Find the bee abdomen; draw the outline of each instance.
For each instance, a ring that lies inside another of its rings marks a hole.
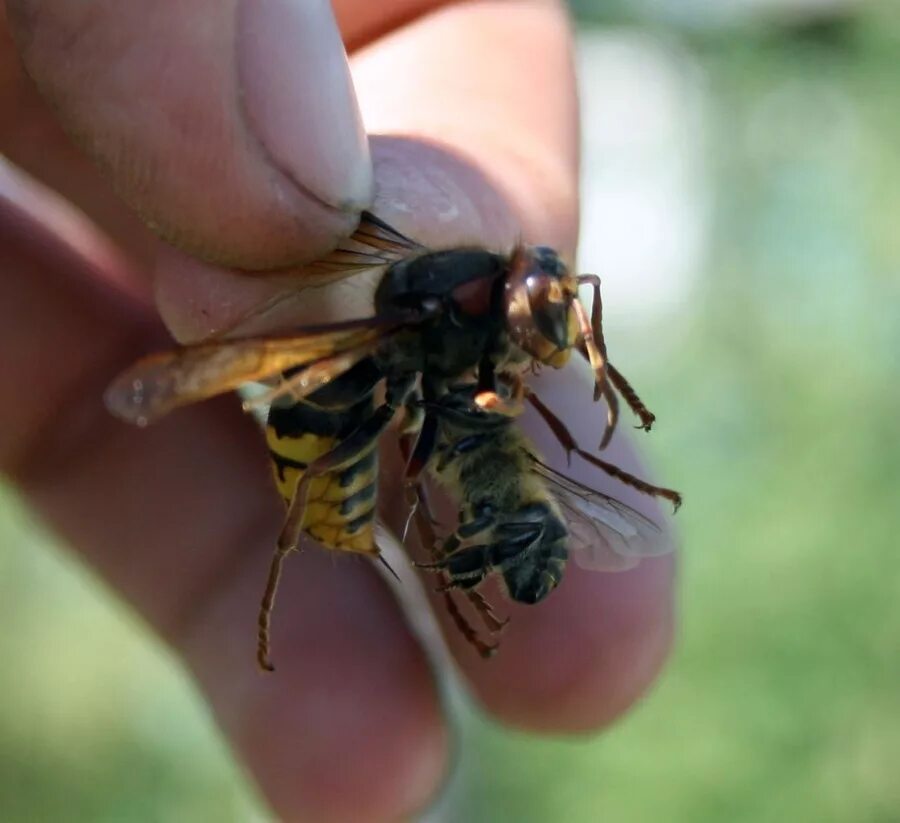
[[[511,599],[526,604],[535,604],[547,597],[560,583],[564,574],[566,562],[564,541],[558,541],[562,556],[555,555],[524,559],[520,565],[504,569],[503,578]]]

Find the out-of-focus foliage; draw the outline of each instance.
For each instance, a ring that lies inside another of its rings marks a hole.
[[[718,29],[582,28],[582,44],[639,36],[683,66],[701,103],[694,153],[699,196],[704,229],[692,279],[649,319],[609,311],[607,338],[661,422],[646,444],[661,477],[688,495],[678,522],[686,543],[681,576],[682,630],[672,666],[644,704],[605,736],[576,742],[537,740],[491,727],[471,713],[465,720],[468,749],[457,795],[466,808],[453,819],[526,823],[597,821],[891,821],[900,815],[900,557],[900,151],[900,26],[886,5],[870,5],[822,24]],[[26,516],[9,492],[0,501],[0,816],[3,821],[252,820],[259,807],[189,687],[164,651]],[[616,270],[600,272],[615,288]],[[601,5],[580,0],[582,12]],[[602,118],[604,101],[591,101]]]

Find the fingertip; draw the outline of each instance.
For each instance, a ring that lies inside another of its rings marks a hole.
[[[594,731],[609,725],[642,697],[661,671],[671,650],[674,633],[674,611],[672,589],[672,558],[649,559],[632,571],[616,574],[601,574],[570,567],[560,588],[536,607],[511,607],[512,618],[495,657],[487,662],[481,660],[455,636],[450,641],[472,687],[486,711],[504,723],[519,728],[546,733],[577,733]]]

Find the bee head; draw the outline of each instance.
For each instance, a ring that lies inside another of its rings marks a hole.
[[[566,363],[580,336],[580,327],[575,305],[578,300],[578,284],[576,278],[571,275],[555,251],[546,247],[530,247],[520,246],[512,255],[506,280],[504,297],[508,331],[513,342],[539,362],[558,368]]]

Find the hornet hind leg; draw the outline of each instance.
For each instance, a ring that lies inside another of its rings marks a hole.
[[[409,379],[388,386],[385,402],[380,406],[354,431],[332,449],[309,464],[294,492],[270,567],[269,574],[259,609],[257,657],[260,668],[266,671],[274,671],[269,655],[271,617],[284,558],[293,551],[297,551],[303,527],[310,481],[325,474],[339,472],[352,466],[377,447],[378,440],[395,415],[398,408],[412,388],[413,381]],[[373,554],[378,555],[378,549],[374,546]],[[374,516],[374,512],[369,512],[368,517]]]

